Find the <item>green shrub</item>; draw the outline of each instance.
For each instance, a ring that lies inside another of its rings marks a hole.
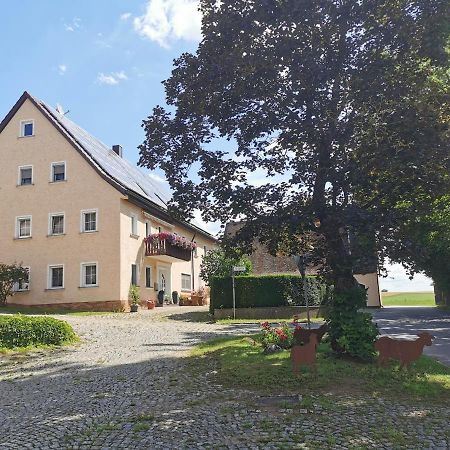
[[[378,331],[374,323],[370,314],[358,311],[366,305],[367,294],[365,289],[355,288],[343,294],[335,295],[328,307],[327,320],[329,327],[329,336],[333,349],[339,352],[364,360],[371,360],[375,354],[374,344]]]
[[[235,278],[236,308],[262,307],[268,307],[302,305],[306,305],[301,277],[298,275],[263,275],[259,276],[239,276]],[[223,308],[232,308],[233,301],[232,294],[232,281],[231,277],[214,277],[211,282],[210,303],[211,310]],[[306,279],[306,289],[310,305],[317,305],[324,302],[327,295],[327,290],[324,284],[319,281],[317,277],[309,276]]]
[[[0,348],[4,348],[11,349],[19,347],[23,347],[43,345],[60,345],[73,342],[77,337],[71,326],[67,322],[49,317],[34,317],[15,315],[13,316],[0,316]]]

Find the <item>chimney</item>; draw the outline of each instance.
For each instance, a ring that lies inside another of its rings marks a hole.
[[[120,145],[114,145],[113,144],[112,149],[118,156],[122,157],[122,146]]]

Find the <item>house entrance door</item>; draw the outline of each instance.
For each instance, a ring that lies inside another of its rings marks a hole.
[[[158,277],[159,293],[161,296],[161,291],[163,291],[163,298],[167,296],[171,297],[170,296],[170,269],[166,267],[158,267]]]

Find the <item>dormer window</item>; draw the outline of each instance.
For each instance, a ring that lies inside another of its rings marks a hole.
[[[30,120],[31,121],[22,121],[21,124],[21,137],[29,137],[34,136],[34,122]]]
[[[56,182],[65,181],[66,179],[66,166],[65,162],[55,162],[57,163],[52,163],[51,168],[51,182]]]

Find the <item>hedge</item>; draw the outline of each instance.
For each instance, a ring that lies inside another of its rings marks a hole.
[[[262,275],[260,276],[239,276],[235,278],[236,308],[263,307],[271,307],[301,305],[306,305],[302,283],[301,276],[297,275]],[[210,285],[211,290],[210,295],[211,299],[210,306],[211,310],[222,308],[232,308],[232,281],[231,277],[214,277]],[[320,282],[317,277],[309,276],[306,279],[306,290],[308,297],[309,305],[316,305],[325,303],[328,296],[328,291],[325,285]]]
[[[17,315],[11,316],[0,316],[0,348],[5,348],[10,349],[22,347],[45,345],[61,345],[75,341],[77,337],[71,326],[67,322],[49,317],[33,317]]]

